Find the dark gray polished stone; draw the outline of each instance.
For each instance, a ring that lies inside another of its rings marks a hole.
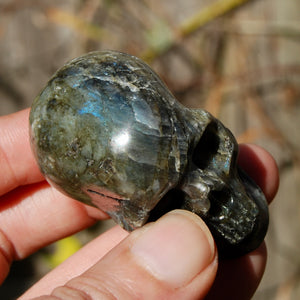
[[[231,257],[244,254],[258,247],[263,240],[268,227],[268,208],[263,194],[253,181],[237,167],[238,144],[229,130],[220,122],[207,112],[199,109],[189,109],[181,105],[172,95],[160,79],[144,62],[133,56],[112,51],[90,53],[69,62],[56,73],[33,103],[30,116],[30,132],[32,148],[41,170],[50,183],[66,194],[87,204],[95,206],[108,213],[115,221],[129,231],[141,226],[148,221],[156,219],[170,209],[179,208],[187,209],[202,217],[214,235],[221,256]]]

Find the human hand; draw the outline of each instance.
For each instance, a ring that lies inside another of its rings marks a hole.
[[[246,256],[231,260],[218,262],[215,245],[208,229],[198,216],[186,211],[178,210],[169,213],[154,223],[149,224],[129,234],[117,226],[95,239],[62,264],[47,275],[24,294],[20,299],[30,299],[41,295],[40,299],[170,299],[203,299],[207,293],[207,299],[250,299],[261,280],[266,261],[265,244]],[[28,117],[29,109],[18,113],[0,118],[0,163],[1,167],[0,180],[0,261],[0,283],[8,273],[11,262],[17,259],[22,259],[46,245],[89,226],[98,220],[107,218],[106,214],[95,208],[88,207],[61,194],[48,185],[40,173],[30,150],[28,134]],[[273,198],[278,188],[278,172],[275,162],[265,150],[253,145],[241,145],[239,163],[263,190],[269,203]]]

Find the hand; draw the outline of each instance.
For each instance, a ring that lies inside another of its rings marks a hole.
[[[249,299],[255,291],[263,275],[266,259],[266,249],[264,244],[252,253],[237,259],[218,262],[217,253],[213,239],[208,229],[199,217],[187,211],[178,210],[169,213],[154,223],[150,223],[130,234],[116,226],[91,242],[43,278],[24,294],[20,299],[30,299],[41,295],[40,299],[167,299],[203,299],[207,293],[208,299]],[[8,274],[11,261],[18,259],[22,259],[48,244],[88,227],[98,220],[108,218],[100,210],[86,206],[63,195],[50,187],[40,173],[32,155],[28,140],[28,109],[12,115],[1,117],[0,124],[0,203],[0,283]],[[239,163],[249,175],[253,177],[264,192],[269,202],[274,198],[278,187],[278,172],[275,162],[265,150],[253,145],[241,145]]]

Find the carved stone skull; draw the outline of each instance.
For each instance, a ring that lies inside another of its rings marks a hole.
[[[206,111],[189,109],[178,103],[159,78],[147,65],[137,58],[126,54],[110,51],[89,53],[68,63],[56,73],[33,103],[30,116],[30,131],[32,148],[42,172],[50,183],[66,194],[87,204],[95,206],[109,214],[115,221],[129,231],[159,217],[170,209],[181,208],[189,210],[202,217],[214,235],[220,253],[224,256],[234,256],[243,254],[254,249],[263,241],[268,225],[268,211],[265,199],[261,191],[246,174],[237,167],[238,146],[234,137],[228,129]]]

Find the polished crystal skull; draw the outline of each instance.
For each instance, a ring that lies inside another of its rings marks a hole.
[[[264,238],[268,224],[268,208],[263,194],[253,181],[237,166],[238,145],[232,133],[219,121],[206,111],[199,109],[190,109],[183,106],[176,100],[156,74],[146,64],[136,57],[112,51],[90,53],[71,61],[57,71],[47,85],[33,103],[30,115],[30,132],[32,148],[41,170],[49,182],[67,195],[104,211],[127,230],[132,230],[150,221],[154,220],[171,209],[180,208],[187,209],[201,216],[213,234],[221,256],[231,257],[241,255],[258,247]]]

